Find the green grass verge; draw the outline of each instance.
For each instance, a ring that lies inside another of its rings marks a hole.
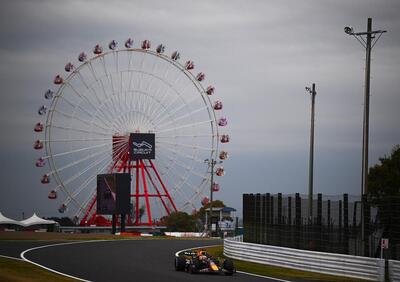
[[[237,270],[250,273],[266,276],[294,281],[311,281],[344,282],[342,281],[351,282],[364,282],[368,280],[356,279],[350,278],[316,273],[312,272],[303,271],[280,267],[249,262],[232,259]],[[219,257],[225,257],[223,254],[223,245],[219,246],[211,247],[206,248],[207,252],[214,256]]]
[[[51,282],[67,282],[76,281],[78,280],[68,278],[51,272],[43,269],[27,262],[11,259],[0,257],[0,281],[21,282]]]

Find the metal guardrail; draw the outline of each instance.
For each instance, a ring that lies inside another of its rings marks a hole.
[[[347,255],[331,253],[318,252],[296,249],[266,245],[242,242],[241,236],[233,238],[228,238],[224,240],[224,255],[231,258],[252,262],[290,268],[321,273],[369,280],[374,281],[384,281],[385,271],[385,264],[384,260],[380,259]]]
[[[400,261],[394,260],[389,260],[389,281],[393,282],[398,281],[400,281]]]

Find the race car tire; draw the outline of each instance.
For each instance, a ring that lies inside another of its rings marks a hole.
[[[232,275],[234,272],[234,266],[232,261],[227,259],[223,262],[223,269],[225,270],[224,273],[226,275]]]
[[[175,264],[175,270],[178,271],[183,271],[185,268],[186,264],[186,260],[184,258],[177,256],[179,257],[175,257],[175,261],[174,266]]]
[[[200,261],[197,259],[193,259],[192,263],[190,264],[189,271],[191,274],[195,274],[198,273],[198,272],[200,268]]]

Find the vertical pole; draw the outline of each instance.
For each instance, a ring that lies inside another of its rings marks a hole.
[[[363,127],[363,140],[362,163],[362,177],[361,197],[362,199],[367,192],[368,188],[367,182],[368,172],[368,156],[369,134],[369,118],[370,78],[371,49],[372,33],[371,35],[372,27],[372,18],[368,18],[367,29],[366,52],[365,82],[364,104]],[[365,235],[364,203],[362,200],[361,207],[361,237],[363,249],[363,255],[367,255],[367,250],[366,246],[367,242]]]
[[[135,193],[136,192],[135,213],[135,224],[138,225],[139,225],[140,216],[139,215],[139,162],[140,161],[136,160],[136,177],[135,179],[136,189]]]
[[[315,105],[315,97],[316,93],[315,88],[315,83],[312,84],[311,101],[312,99],[311,106],[311,120],[310,141],[310,145],[309,166],[309,174],[308,205],[308,212],[309,220],[312,224],[313,218],[313,173],[314,151],[314,127]]]
[[[125,229],[126,223],[125,225],[126,221],[125,223],[126,219],[126,214],[121,214],[121,233],[126,231],[126,227]]]
[[[215,160],[213,159],[211,159],[211,174],[210,181],[211,179],[210,192],[210,210],[209,223],[209,227],[210,237],[212,237],[212,214],[213,196],[213,182],[214,170]]]
[[[112,234],[116,234],[116,223],[117,219],[116,214],[113,214],[112,217]]]

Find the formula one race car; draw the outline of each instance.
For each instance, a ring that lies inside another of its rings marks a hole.
[[[199,251],[185,251],[178,254],[175,258],[175,271],[184,271],[188,272],[192,274],[201,273],[222,273],[226,275],[231,275],[236,272],[232,261],[228,259],[221,259],[213,257],[203,250]]]

